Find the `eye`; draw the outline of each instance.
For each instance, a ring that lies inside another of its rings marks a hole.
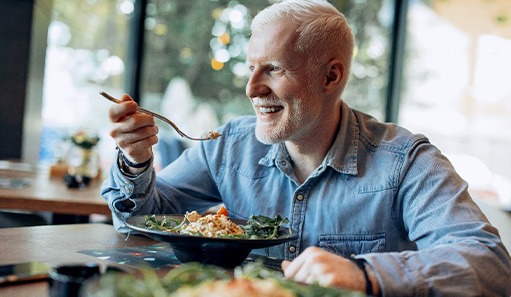
[[[270,71],[273,72],[278,72],[282,71],[282,68],[278,66],[274,65],[271,65],[269,68]]]

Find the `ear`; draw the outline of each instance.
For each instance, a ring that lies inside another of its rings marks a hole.
[[[334,59],[329,62],[328,63],[326,67],[326,75],[325,79],[324,88],[325,92],[330,93],[333,91],[337,90],[340,86],[344,76],[344,69],[343,65],[340,60],[336,59]]]

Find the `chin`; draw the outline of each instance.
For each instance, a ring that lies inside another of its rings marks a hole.
[[[267,137],[261,136],[260,136],[256,134],[256,137],[258,141],[262,143],[267,145],[271,145],[277,143],[279,142],[276,142],[272,139]]]
[[[283,139],[281,134],[277,133],[276,133],[270,129],[266,129],[259,126],[256,126],[255,133],[256,139],[261,143],[269,145],[279,143],[284,141],[286,139]]]

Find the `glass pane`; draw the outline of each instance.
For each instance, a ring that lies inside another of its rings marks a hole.
[[[49,26],[46,56],[42,114],[43,124],[41,139],[40,162],[52,162],[64,152],[65,144],[62,139],[80,129],[88,131],[101,137],[100,146],[105,143],[111,151],[114,146],[104,128],[107,124],[107,110],[109,103],[97,94],[100,90],[105,90],[117,94],[121,93],[124,82],[124,73],[130,14],[133,10],[133,2],[126,0],[122,1],[100,0],[53,0],[51,22]],[[106,157],[110,154],[102,154]]]
[[[390,43],[392,36],[392,27],[394,20],[394,1],[380,0],[353,0],[349,1],[343,0],[332,1],[332,3],[341,11],[345,14],[354,32],[355,38],[356,48],[351,70],[348,86],[343,96],[343,98],[351,107],[370,114],[380,120],[385,120],[385,107],[387,88],[389,76],[388,72],[390,57]]]
[[[198,135],[217,126],[234,116],[253,113],[251,106],[245,95],[245,85],[248,79],[247,71],[244,64],[246,47],[249,36],[249,27],[252,17],[260,10],[275,1],[227,1],[149,0],[146,11],[147,15],[145,22],[145,45],[142,75],[142,92],[141,104],[149,108],[157,110],[170,117],[189,134]],[[344,96],[347,102],[357,108],[368,112],[381,119],[384,118],[384,109],[389,51],[390,29],[393,19],[393,10],[388,1],[376,0],[366,1],[333,0],[333,4],[345,13],[355,32],[357,46],[357,50],[350,84]]]
[[[511,200],[511,134],[509,130],[511,126],[511,85],[509,81],[511,65],[511,2],[507,0],[482,1],[446,0],[419,1],[410,2],[406,55],[405,79],[399,118],[399,122],[413,131],[423,133],[443,151],[453,157],[453,162],[460,173],[474,189],[488,186],[500,193],[502,198]]]

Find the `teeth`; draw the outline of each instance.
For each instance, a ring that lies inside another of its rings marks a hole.
[[[261,113],[267,113],[276,112],[281,109],[278,107],[260,107],[259,110]]]

